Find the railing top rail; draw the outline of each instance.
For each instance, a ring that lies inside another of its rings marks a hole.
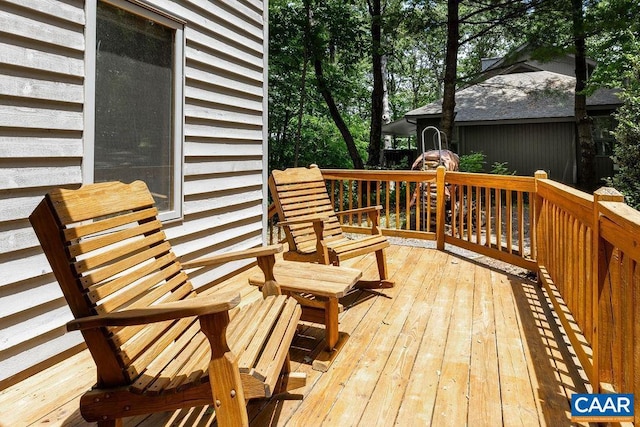
[[[321,169],[324,179],[346,179],[372,181],[418,181],[427,180],[435,178],[435,171],[398,171],[376,170],[361,170],[339,169]]]
[[[503,190],[511,190],[516,191],[531,192],[535,191],[535,178],[529,177],[506,175],[500,175],[477,173],[455,172],[446,172],[446,180],[448,183],[478,186],[486,186]],[[436,171],[431,170],[427,171],[411,171],[369,170],[331,169],[322,169],[322,174],[325,179],[344,179],[374,181],[408,181],[412,182],[426,180],[431,180],[435,178]]]
[[[482,187],[489,187],[504,190],[531,192],[535,192],[535,178],[531,177],[507,175],[500,175],[479,173],[457,172],[446,172],[446,178],[447,183],[458,184]]]
[[[625,233],[627,238],[632,239],[637,236],[640,236],[640,212],[629,206],[621,202],[609,201],[599,202],[599,213],[608,218],[619,226]]]
[[[563,184],[547,179],[539,179],[537,182],[537,195],[547,200],[555,205],[568,212],[572,212],[580,221],[589,226],[593,226],[593,208],[594,198],[593,196]]]
[[[549,193],[553,193],[562,194],[562,196],[572,201],[572,203],[579,203],[586,206],[591,206],[594,200],[594,196],[564,184],[548,179],[538,179],[538,190],[541,194],[541,196],[545,196]]]

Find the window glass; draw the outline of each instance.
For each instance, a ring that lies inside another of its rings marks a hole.
[[[174,173],[174,108],[174,45],[175,31],[153,21],[98,1],[96,35],[95,116],[94,182],[117,180],[127,182],[139,179],[146,182],[160,211],[174,210]]]
[[[612,131],[615,130],[616,123],[613,117],[609,115],[610,116],[598,116],[592,117],[592,124],[591,126],[592,136],[596,149],[597,155],[604,156],[609,156],[613,155],[613,150],[615,143],[615,138]]]

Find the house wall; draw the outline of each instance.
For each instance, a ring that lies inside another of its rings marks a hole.
[[[83,345],[79,333],[66,333],[64,326],[72,317],[28,221],[28,216],[44,194],[54,186],[77,187],[83,183],[83,158],[90,135],[85,134],[85,25],[85,4],[83,0],[1,0],[0,5],[0,379],[0,390]],[[165,226],[177,254],[189,259],[221,251],[252,247],[262,243],[265,206],[266,134],[266,110],[265,3],[257,0],[233,0],[222,2],[203,0],[147,0],[147,4],[184,19],[186,44],[184,143],[184,217]],[[194,286],[199,287],[243,265],[236,263],[224,267],[202,271],[192,276]]]
[[[568,55],[566,55],[559,58],[554,59],[547,62],[541,62],[529,59],[527,63],[531,65],[540,69],[573,77],[575,76],[575,61],[573,57]]]
[[[507,162],[507,168],[511,171],[516,171],[516,175],[533,176],[536,170],[543,170],[547,171],[549,178],[569,184],[575,183],[575,171],[574,128],[572,122],[556,122],[554,123],[531,123],[463,126],[459,126],[459,154],[469,154],[473,152],[483,152],[486,156],[486,171],[490,171],[493,162]]]

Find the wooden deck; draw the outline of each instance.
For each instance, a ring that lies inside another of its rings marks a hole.
[[[340,330],[349,334],[349,339],[328,371],[323,373],[311,369],[311,361],[320,348],[321,329],[313,325],[302,326],[292,353],[293,369],[309,374],[303,398],[252,402],[248,408],[253,425],[304,426],[380,425],[419,426],[570,425],[569,395],[574,392],[586,392],[582,373],[554,320],[544,294],[536,284],[450,253],[430,249],[393,245],[388,251],[388,266],[396,287],[375,293],[358,291],[344,298],[345,311],[340,316]],[[91,386],[95,376],[92,361],[85,351],[0,393],[0,426],[85,426],[77,408],[79,396]],[[209,425],[214,417],[207,407],[126,419],[125,426],[182,426]],[[258,296],[256,290],[246,284],[252,269],[223,286],[242,289],[244,301]],[[371,255],[345,264],[363,269],[365,278],[377,276],[375,257]]]

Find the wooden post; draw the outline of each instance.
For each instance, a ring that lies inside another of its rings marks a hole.
[[[211,360],[209,364],[209,378],[212,390],[213,403],[216,413],[216,419],[219,426],[249,426],[242,383],[236,357],[230,350],[226,341],[226,330],[229,323],[229,313],[225,312],[200,317],[201,329],[211,344]]]
[[[324,240],[324,220],[317,220],[313,222],[313,226],[317,241],[316,244],[316,249],[318,256],[318,262],[326,265],[330,264],[330,262],[327,245]]]
[[[444,250],[445,244],[445,209],[446,205],[445,196],[445,174],[446,168],[442,165],[437,167],[436,172],[436,191],[437,189],[436,198],[437,207],[436,214],[436,232],[437,250]]]
[[[266,256],[261,256],[257,258],[257,263],[259,267],[262,271],[265,277],[265,282],[262,288],[263,297],[265,298],[270,295],[281,295],[281,291],[279,286],[276,280],[273,272],[276,260],[275,255],[271,254]]]
[[[611,369],[602,365],[601,357],[605,354],[610,353],[610,343],[607,338],[611,332],[607,330],[604,315],[605,304],[610,303],[601,298],[610,265],[605,252],[605,243],[600,237],[600,202],[607,201],[624,202],[624,196],[612,188],[603,187],[594,192],[592,235],[593,254],[595,261],[592,265],[592,276],[593,280],[592,287],[593,309],[592,359],[592,384],[594,393],[599,393],[601,389],[601,383],[603,379],[607,382],[611,381],[610,375],[602,375],[601,369]]]
[[[538,184],[538,180],[547,179],[548,177],[546,172],[542,170],[537,170],[534,175],[536,181],[535,186],[536,195],[534,200],[529,202],[534,202],[535,208],[535,214],[533,218],[532,230],[530,230],[531,235],[530,242],[532,253],[532,258],[536,261],[538,266],[546,264],[544,246],[546,243],[546,237],[545,228],[547,224],[546,218],[542,218],[545,213],[543,210],[543,198],[539,195]]]

